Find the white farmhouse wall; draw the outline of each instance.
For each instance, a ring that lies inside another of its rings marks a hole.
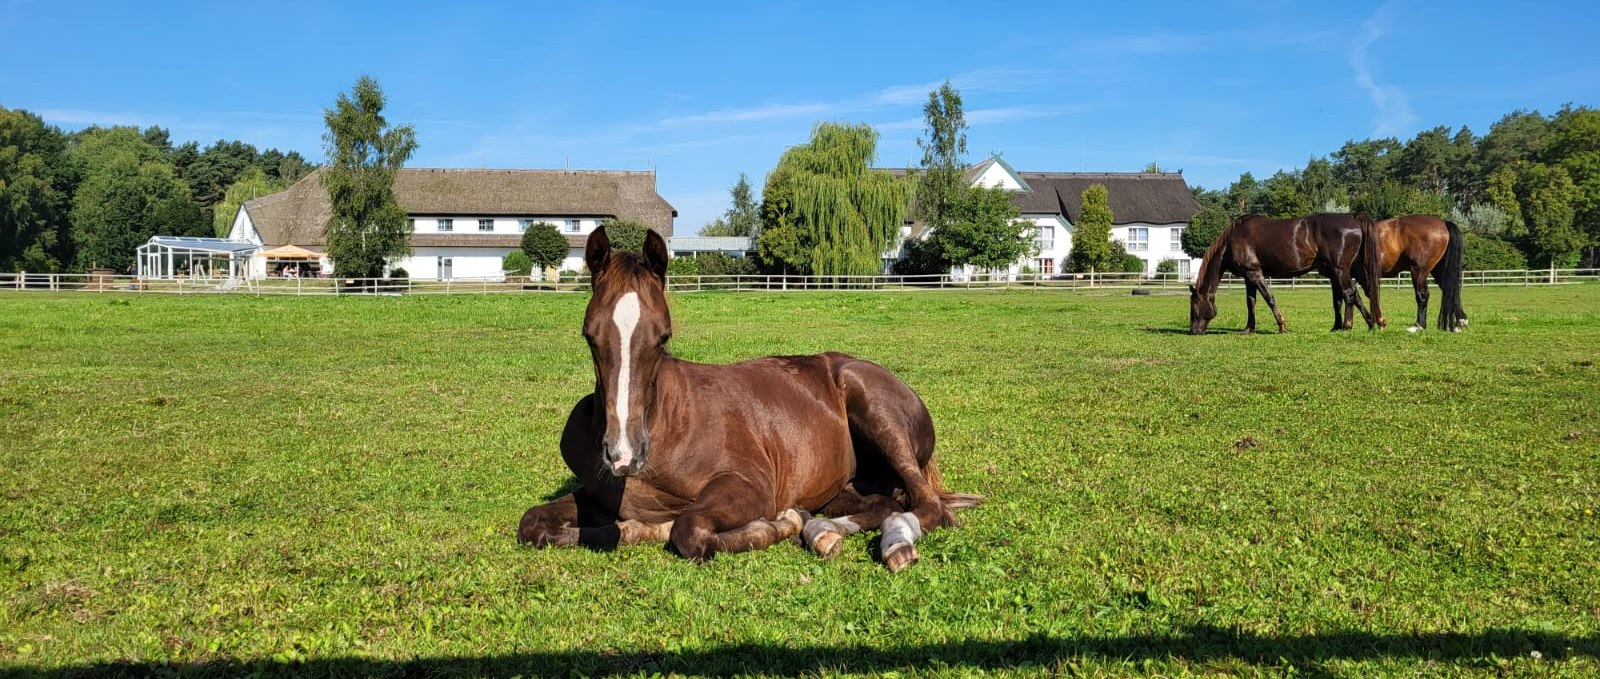
[[[587,235],[597,229],[605,219],[601,217],[560,217],[556,216],[514,217],[495,217],[450,215],[411,217],[415,234],[432,234],[447,233],[461,235],[481,234],[514,235],[523,233],[522,222],[527,219],[530,225],[543,222],[555,225],[563,235]],[[493,219],[493,231],[479,231],[479,219]],[[448,232],[440,230],[439,221],[443,219],[451,220],[451,228]],[[573,222],[576,222],[576,230],[573,230]]]
[[[1180,235],[1186,224],[1164,224],[1130,223],[1113,226],[1112,238],[1125,244],[1129,243],[1131,229],[1136,228],[1145,228],[1148,232],[1148,240],[1146,249],[1142,250],[1129,249],[1129,253],[1137,256],[1144,260],[1146,273],[1154,273],[1160,262],[1169,258],[1180,262],[1179,273],[1192,274],[1198,270],[1200,260],[1191,258],[1183,251],[1175,236],[1174,232]],[[1188,262],[1188,270],[1184,271],[1182,262]]]

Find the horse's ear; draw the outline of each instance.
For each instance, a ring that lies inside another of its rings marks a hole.
[[[606,233],[604,226],[601,226],[588,236],[585,252],[585,260],[591,276],[596,275],[603,269],[610,254],[611,246],[609,237]]]
[[[643,253],[646,266],[649,270],[665,282],[668,266],[668,261],[670,257],[665,239],[653,229],[646,229],[646,236],[643,248]]]
[[[1191,284],[1188,287],[1191,294],[1197,294],[1197,290],[1195,285]]]

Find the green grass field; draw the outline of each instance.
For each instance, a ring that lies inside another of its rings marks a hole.
[[[1331,311],[1325,290],[1281,292],[1292,333],[1242,336],[1243,292],[1223,291],[1214,335],[1187,337],[1187,297],[1041,292],[683,294],[673,297],[677,356],[721,363],[768,354],[840,350],[887,365],[921,393],[934,414],[947,486],[989,497],[960,527],[925,537],[918,566],[894,576],[870,558],[866,536],[851,537],[841,558],[825,562],[790,544],[692,565],[653,545],[608,552],[519,548],[512,535],[521,513],[568,483],[555,443],[568,408],[592,386],[578,295],[309,299],[0,293],[0,675],[293,672],[321,675],[930,674],[1587,676],[1600,673],[1600,285],[1466,290],[1467,334],[1327,333]],[[1408,293],[1388,292],[1385,309],[1399,327],[1413,312]]]

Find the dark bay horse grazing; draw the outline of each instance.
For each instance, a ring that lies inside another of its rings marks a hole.
[[[1431,215],[1409,215],[1376,222],[1376,229],[1379,246],[1380,271],[1383,276],[1395,275],[1402,271],[1410,272],[1417,306],[1417,318],[1410,332],[1426,329],[1429,298],[1427,279],[1431,273],[1442,293],[1438,324],[1440,330],[1458,331],[1467,325],[1467,317],[1461,305],[1463,243],[1461,231],[1455,224]],[[1370,298],[1373,291],[1359,265],[1357,279]],[[1347,307],[1344,313],[1344,326],[1350,328],[1353,310]],[[1378,316],[1379,327],[1386,326],[1386,320],[1380,312]]]
[[[797,537],[826,558],[839,553],[844,535],[882,527],[881,556],[892,571],[916,561],[914,540],[926,531],[956,523],[953,510],[978,504],[982,497],[944,492],[934,459],[934,427],[920,396],[881,366],[838,353],[763,358],[726,366],[697,364],[675,358],[665,350],[673,329],[664,292],[668,256],[664,239],[649,230],[642,255],[613,251],[603,228],[590,235],[585,255],[594,288],[582,327],[595,367],[595,391],[579,401],[569,416],[560,444],[562,456],[582,487],[550,503],[529,509],[520,521],[518,540],[540,546],[584,545],[602,548],[663,540],[685,558],[704,560],[716,553],[752,550]],[[811,511],[835,518],[810,518]]]
[[[1246,283],[1248,319],[1245,333],[1255,331],[1255,303],[1258,292],[1265,298],[1277,322],[1279,332],[1286,332],[1286,326],[1266,279],[1295,277],[1314,270],[1330,279],[1334,301],[1334,331],[1347,327],[1341,316],[1341,304],[1348,303],[1360,310],[1370,329],[1376,328],[1376,317],[1380,316],[1376,269],[1378,262],[1374,222],[1364,215],[1338,214],[1318,214],[1300,218],[1274,219],[1255,214],[1236,218],[1209,248],[1201,264],[1197,285],[1191,285],[1191,334],[1203,334],[1216,313],[1215,296],[1223,271],[1240,276]],[[1351,278],[1358,261],[1366,262],[1367,289],[1371,290],[1372,314],[1362,305]]]

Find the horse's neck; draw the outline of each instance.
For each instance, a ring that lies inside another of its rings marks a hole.
[[[1215,292],[1219,286],[1221,277],[1224,271],[1224,262],[1229,247],[1226,243],[1212,252],[1210,257],[1203,260],[1201,266],[1202,270],[1197,290],[1203,294],[1210,294]]]

